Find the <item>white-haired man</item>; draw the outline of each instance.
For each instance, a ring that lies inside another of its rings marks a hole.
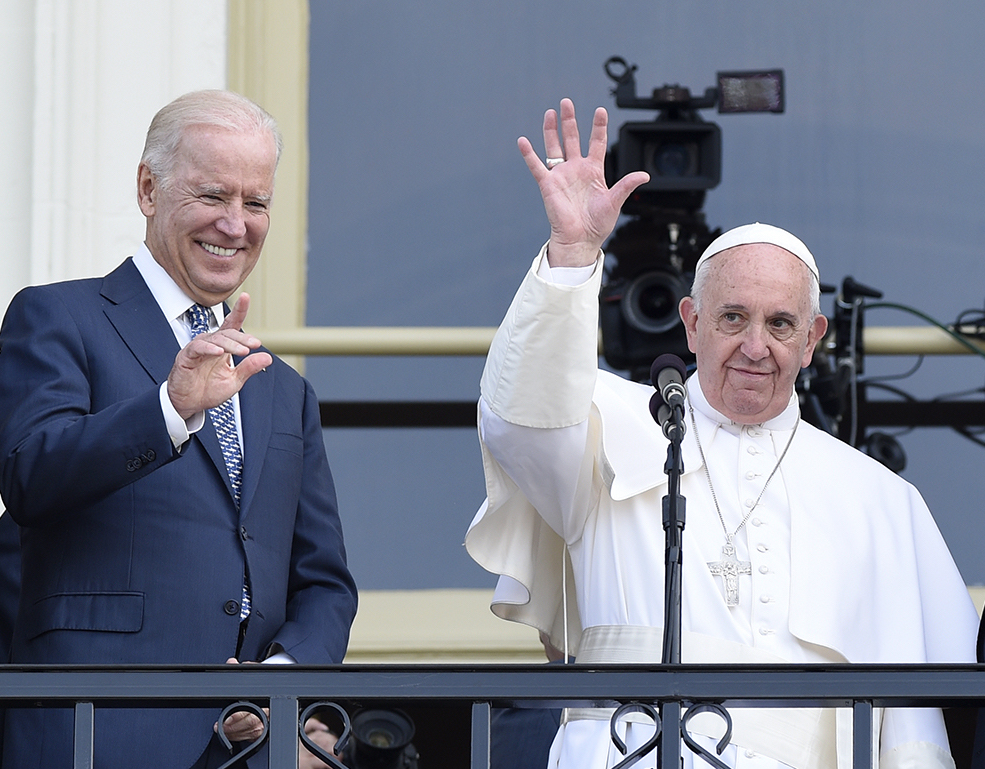
[[[247,293],[230,298],[258,262],[267,232],[281,140],[273,118],[252,101],[228,91],[196,91],[162,107],[151,123],[137,174],[137,202],[146,220],[145,241],[116,270],[102,278],[25,288],[9,305],[0,334],[0,490],[9,515],[20,525],[23,563],[20,604],[13,630],[11,661],[23,664],[213,664],[269,661],[341,663],[356,607],[356,588],[348,569],[332,476],[327,461],[316,396],[309,383],[242,329],[250,305]],[[216,767],[231,757],[214,733],[216,709],[95,709],[94,767]],[[18,708],[7,711],[3,763],[12,767],[69,766],[73,760],[71,709]],[[249,740],[259,722],[253,714],[234,714],[222,727],[231,741]],[[266,763],[262,754],[251,759],[251,767]]]
[[[793,384],[828,327],[818,308],[818,270],[812,254],[798,238],[776,227],[754,223],[728,231],[715,240],[699,259],[692,293],[679,307],[698,370],[688,379],[681,491],[688,501],[683,561],[682,656],[683,662],[798,663],[973,661],[976,610],[932,518],[916,489],[874,461],[801,420]],[[664,534],[661,523],[666,441],[647,408],[653,389],[598,370],[597,325],[602,243],[612,230],[623,201],[648,176],[636,171],[607,189],[603,176],[607,115],[596,110],[587,157],[582,157],[573,104],[563,100],[560,131],[553,109],[545,116],[546,165],[523,137],[518,146],[540,188],[551,228],[551,239],[534,262],[492,344],[482,378],[479,426],[488,497],[465,537],[470,554],[484,567],[501,576],[493,609],[505,618],[535,625],[580,662],[661,662]],[[850,741],[833,710],[734,710],[732,740],[723,759],[729,766],[813,769],[850,765]],[[888,711],[881,719],[879,754],[883,767],[952,767],[947,737],[939,709]],[[608,711],[577,709],[566,714],[552,748],[550,767],[608,767],[623,758],[609,739]],[[720,722],[701,725],[701,715],[689,724],[710,750],[722,732]],[[621,724],[630,750],[652,735],[652,724]],[[652,754],[636,766],[654,766]]]

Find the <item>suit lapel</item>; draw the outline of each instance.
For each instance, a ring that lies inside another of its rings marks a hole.
[[[122,265],[104,278],[101,293],[110,303],[103,308],[105,315],[141,365],[158,386],[166,380],[179,348],[170,325],[131,259],[127,259]]]
[[[132,260],[128,258],[123,264],[104,278],[100,293],[110,302],[104,309],[105,315],[140,364],[158,386],[166,381],[180,348],[170,325]],[[206,417],[205,424],[191,439],[199,441],[218,470],[232,498],[232,491],[218,439],[210,419]]]
[[[271,411],[276,373],[276,367],[272,366],[250,377],[240,392],[240,414],[243,432],[244,454],[243,482],[240,508],[241,518],[245,517],[257,487],[272,428],[271,421]]]

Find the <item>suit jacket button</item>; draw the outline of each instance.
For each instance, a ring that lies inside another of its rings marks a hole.
[[[227,615],[234,616],[238,616],[240,612],[240,605],[238,601],[233,600],[229,600],[225,602],[223,607],[224,611]]]
[[[240,533],[241,539],[245,542],[248,538],[248,534],[247,530],[245,526],[241,526]]]

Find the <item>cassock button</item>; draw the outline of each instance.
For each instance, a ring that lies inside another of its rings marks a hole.
[[[761,603],[765,603],[763,604],[769,603],[773,600],[772,599],[769,595],[762,595],[760,598]]]
[[[233,600],[229,600],[225,602],[223,607],[224,611],[227,615],[234,616],[238,616],[240,612],[240,605],[238,601]]]
[[[761,553],[763,553],[767,552],[769,548],[764,544],[759,544],[757,547],[757,551]]]
[[[765,566],[766,565],[761,565],[758,569],[760,573],[766,575],[769,571],[769,567]]]
[[[751,522],[753,526],[758,527],[762,525],[763,521],[757,517],[752,519]]]

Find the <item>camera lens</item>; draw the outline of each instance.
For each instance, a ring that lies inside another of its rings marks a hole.
[[[354,738],[354,745],[345,765],[360,769],[402,769],[408,766],[416,766],[416,762],[409,762],[404,754],[415,732],[413,721],[404,712],[397,710],[361,710],[352,719],[352,734]]]
[[[397,742],[397,738],[391,731],[380,728],[376,728],[369,731],[365,736],[365,741],[371,746],[379,748],[388,748],[392,746]]]
[[[667,145],[661,148],[659,152],[655,154],[655,166],[658,174],[662,176],[680,176],[684,174],[688,167],[689,163],[689,159],[685,148],[680,145]]]
[[[654,143],[650,148],[649,168],[654,175],[660,177],[691,177],[697,175],[697,146],[692,142],[683,142],[669,141],[661,143]]]
[[[679,302],[689,292],[689,286],[681,276],[663,272],[650,272],[639,276],[630,283],[622,299],[621,306],[626,321],[637,330],[646,333],[664,333],[680,323],[678,308]]]

